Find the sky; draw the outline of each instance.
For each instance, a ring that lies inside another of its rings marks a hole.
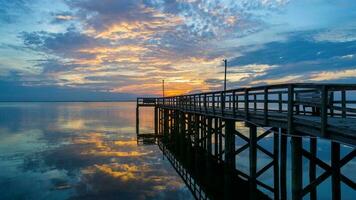
[[[171,95],[218,90],[222,89],[224,73],[223,59],[228,59],[227,85],[229,89],[249,86],[295,82],[315,82],[356,83],[356,1],[342,0],[147,0],[0,0],[0,101],[35,100],[123,100],[140,96],[161,95],[161,81],[165,80],[166,95]]]

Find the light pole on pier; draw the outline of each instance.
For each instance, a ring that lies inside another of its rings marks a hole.
[[[227,88],[226,87],[226,83],[227,79],[226,81],[227,77],[227,59],[225,59],[223,60],[225,69],[224,74],[224,90],[225,92]]]
[[[162,96],[165,97],[165,89],[164,80],[162,80]]]

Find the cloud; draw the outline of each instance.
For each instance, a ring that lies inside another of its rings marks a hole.
[[[350,69],[346,70],[329,71],[325,71],[320,73],[314,74],[311,75],[311,80],[314,81],[322,81],[339,80],[348,79],[352,79],[356,80],[356,69]],[[355,66],[352,68],[356,68],[356,64]]]
[[[98,47],[103,47],[109,44],[107,40],[96,39],[85,34],[83,34],[72,28],[68,28],[66,32],[60,33],[38,32],[33,32],[29,33],[24,31],[20,36],[23,40],[25,45],[34,49],[65,58],[73,58],[77,56],[83,56],[78,51],[83,48]]]
[[[64,1],[72,11],[52,12],[55,21],[59,22],[71,20],[81,24],[83,29],[69,27],[65,32],[52,33],[43,31],[31,32],[23,32],[21,37],[28,48],[44,53],[47,58],[40,60],[36,66],[43,69],[41,77],[50,77],[56,81],[56,85],[97,89],[115,92],[130,92],[143,93],[149,91],[154,94],[160,94],[160,80],[165,78],[167,83],[171,82],[169,91],[171,95],[196,91],[206,91],[216,86],[209,85],[203,86],[204,80],[219,71],[217,64],[222,58],[224,52],[214,48],[216,38],[230,34],[230,37],[253,32],[263,27],[262,16],[257,16],[247,10],[254,9],[269,11],[284,6],[287,2],[275,1],[262,1],[246,2],[242,4],[234,3],[195,1],[169,1],[165,2],[151,1],[120,1],[106,0],[105,3],[92,0],[80,0],[78,1]]]
[[[345,73],[352,69],[356,66],[356,60],[354,56],[356,49],[356,41],[346,41],[342,42],[330,41],[318,41],[313,39],[313,36],[319,33],[312,33],[308,32],[302,33],[301,32],[291,34],[286,41],[266,43],[261,48],[244,51],[241,56],[233,59],[228,63],[232,66],[232,70],[238,69],[247,74],[251,65],[267,65],[275,67],[261,68],[261,72],[257,73],[250,77],[240,78],[240,84],[269,84],[287,82],[315,81],[344,79],[342,78],[351,73]],[[341,75],[334,78],[327,78],[332,73]]]
[[[353,16],[353,12],[349,13],[343,12],[347,6],[338,3],[334,8],[340,14],[329,25],[322,21],[315,20],[317,15],[325,16],[334,7],[328,2],[315,2],[308,4],[301,2],[279,0],[225,1],[191,0],[171,0],[167,1],[145,0],[132,1],[124,0],[117,1],[113,0],[96,1],[92,0],[82,0],[72,1],[66,0],[55,10],[49,8],[42,10],[49,19],[38,22],[43,27],[38,30],[22,30],[19,39],[23,41],[23,49],[38,55],[30,61],[31,73],[22,71],[22,80],[33,80],[37,79],[38,84],[80,88],[113,92],[158,94],[161,94],[160,80],[165,79],[169,85],[167,89],[171,95],[199,91],[206,91],[220,88],[223,76],[221,62],[224,57],[229,59],[229,86],[249,85],[279,78],[286,81],[290,77],[298,77],[307,73],[314,73],[336,70],[346,70],[354,67],[354,23],[346,18]],[[306,7],[305,15],[313,18],[311,23],[299,19],[296,14],[302,11]],[[312,7],[315,5],[324,5],[319,9]],[[27,81],[27,85],[35,81]],[[8,63],[1,63],[3,67]],[[309,76],[310,80],[316,80]],[[295,78],[290,80],[299,81]]]
[[[62,23],[71,21],[75,20],[75,18],[71,12],[67,11],[65,12],[52,13],[52,15],[54,19],[52,21],[53,24]]]

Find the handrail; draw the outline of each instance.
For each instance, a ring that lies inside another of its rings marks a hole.
[[[296,117],[304,115],[309,116],[318,116],[320,119],[319,124],[319,128],[322,135],[328,135],[329,117],[352,118],[356,118],[356,84],[318,84],[297,83],[293,84],[289,84],[269,85],[253,87],[246,87],[223,91],[218,91],[184,95],[154,98],[154,103],[143,98],[137,98],[137,105],[159,106],[179,109],[206,114],[210,114],[225,117],[235,118],[238,116],[243,118],[248,121],[251,118],[257,118],[262,120],[264,125],[268,125],[270,120],[275,116],[271,115],[278,113],[285,115],[284,120],[287,119],[288,127],[292,130],[293,124]],[[302,99],[297,99],[296,95],[303,95]],[[321,95],[315,95],[315,92]],[[308,94],[314,94],[309,97]]]
[[[306,88],[304,89],[312,88],[319,89],[324,86],[325,86],[332,90],[338,90],[342,89],[349,90],[356,90],[356,84],[332,84],[334,83],[327,84],[307,83],[291,83],[287,84],[283,84],[267,85],[251,87],[243,87],[235,89],[230,89],[223,92],[227,93],[238,92],[242,92],[246,89],[248,89],[251,91],[262,90],[267,87],[270,89],[277,89],[286,88],[290,85],[292,85],[296,88]],[[217,94],[222,92],[220,91],[214,91],[210,92],[207,92],[190,94],[180,95],[161,97],[157,97],[160,98],[167,98],[178,97],[194,95],[213,94]],[[143,97],[137,97],[140,98],[145,98]]]

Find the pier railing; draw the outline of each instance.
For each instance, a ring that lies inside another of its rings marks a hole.
[[[356,183],[341,172],[341,168],[354,159],[356,155],[356,96],[356,84],[281,84],[212,92],[176,96],[161,98],[137,98],[137,117],[140,106],[149,106],[154,107],[155,136],[161,136],[160,141],[179,157],[184,158],[193,158],[188,162],[199,174],[204,168],[210,178],[223,177],[219,184],[223,185],[225,200],[234,195],[231,177],[237,175],[248,180],[250,199],[260,199],[255,196],[256,188],[260,187],[273,193],[273,199],[288,199],[287,188],[287,149],[290,140],[291,180],[290,187],[292,200],[299,200],[310,193],[310,199],[317,199],[317,187],[331,176],[331,191],[333,199],[341,199],[341,182],[356,191]],[[330,143],[330,163],[324,161],[318,157],[317,138],[327,139]],[[236,158],[248,149],[249,153],[249,171],[245,173],[236,167]],[[199,156],[206,156],[205,162],[210,159],[224,166],[223,175],[217,175],[209,163],[199,162]],[[268,150],[257,143],[263,138],[266,138],[269,134],[273,134],[273,151]],[[257,179],[273,167],[273,187]],[[258,150],[272,159],[269,163],[264,164],[256,158]],[[304,181],[303,166],[305,157],[309,162],[309,181]],[[348,154],[341,155],[341,142],[352,148]],[[242,132],[237,128],[239,124],[248,129],[248,133]],[[321,168],[325,171],[318,176],[317,167]],[[262,127],[265,131],[258,134],[257,127]],[[237,139],[243,142],[242,146],[236,144]],[[139,133],[139,119],[137,119],[137,133]],[[257,163],[261,163],[262,169],[257,169]],[[302,143],[309,139],[307,147]]]
[[[298,83],[296,84],[289,84],[271,85],[212,92],[175,96],[160,98],[138,98],[138,104],[145,105],[150,105],[154,104],[160,107],[179,109],[186,111],[215,116],[244,120],[256,123],[263,126],[273,125],[279,123],[280,127],[284,127],[291,131],[294,127],[295,122],[307,127],[318,136],[328,136],[329,132],[334,132],[342,129],[343,137],[354,137],[355,133],[348,133],[348,127],[356,122],[356,84],[318,84]]]

